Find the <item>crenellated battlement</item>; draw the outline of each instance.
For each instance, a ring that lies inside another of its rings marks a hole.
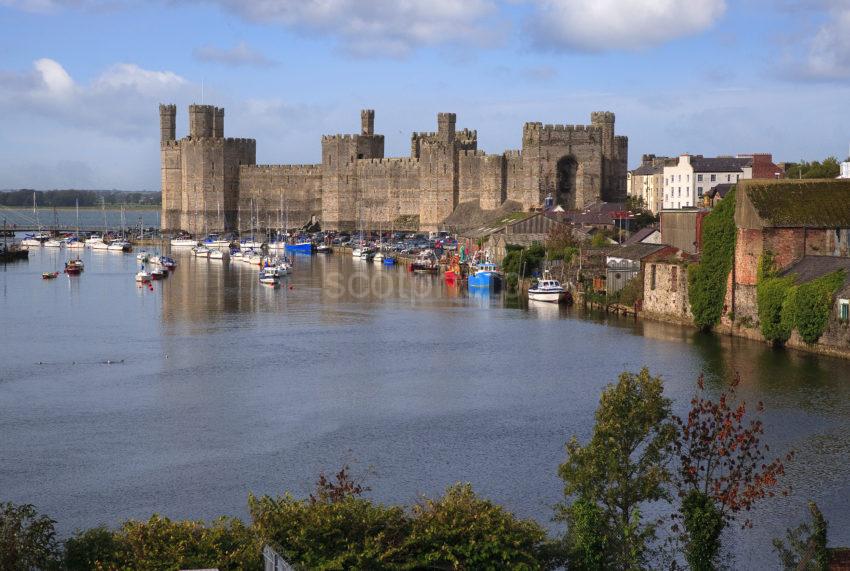
[[[436,131],[413,131],[410,156],[384,157],[384,135],[374,134],[375,110],[362,109],[353,133],[322,134],[320,164],[256,164],[256,139],[224,137],[224,109],[209,105],[189,106],[189,134],[178,141],[173,135],[176,106],[166,103],[159,106],[160,116],[164,228],[199,232],[212,224],[235,230],[246,221],[241,211],[254,204],[260,211],[259,219],[275,219],[283,199],[293,205],[290,213],[300,226],[318,215],[323,229],[355,228],[357,219],[385,224],[400,217],[416,221],[419,229],[437,229],[460,203],[477,202],[484,211],[499,208],[507,200],[519,202],[526,211],[540,206],[544,197],[551,194],[564,208],[581,208],[592,201],[617,199],[625,180],[628,138],[614,135],[614,113],[593,112],[590,124],[546,124],[528,121],[522,127],[522,148],[490,154],[478,149],[478,131],[470,128],[456,129],[456,113],[436,113]],[[206,219],[197,212],[212,212],[221,204],[221,219]]]

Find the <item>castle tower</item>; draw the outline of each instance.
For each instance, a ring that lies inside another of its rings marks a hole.
[[[625,178],[627,173],[623,171],[622,165],[626,162],[627,157],[620,155],[627,151],[627,141],[622,138],[615,137],[615,113],[605,111],[591,113],[591,124],[600,129],[602,136],[602,153],[603,163],[601,193],[602,200],[609,201],[616,201],[624,198],[625,190]]]
[[[446,142],[453,141],[455,138],[456,124],[456,113],[438,113],[438,137],[441,141]]]
[[[176,136],[176,105],[172,104],[160,104],[159,108],[160,114],[161,144],[162,143],[175,140]]]
[[[374,135],[374,123],[375,111],[371,109],[365,109],[361,111],[361,135],[366,136],[370,136]]]
[[[213,127],[215,111],[215,107],[211,105],[196,105],[189,105],[189,134],[192,139],[213,138]],[[223,118],[223,110],[222,112],[222,120]]]
[[[213,121],[213,137],[219,139],[224,138],[224,108],[218,108],[214,108]]]

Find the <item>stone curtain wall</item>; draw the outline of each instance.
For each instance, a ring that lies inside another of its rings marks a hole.
[[[678,264],[658,262],[646,263],[644,270],[644,285],[643,312],[648,317],[668,321],[692,324],[693,320],[688,297],[687,268]]]
[[[189,109],[189,136],[174,141],[175,106],[164,105],[160,106],[162,207],[163,227],[171,231],[182,229],[194,233],[236,230],[250,223],[252,201],[263,225],[279,218],[281,193],[289,204],[291,224],[301,226],[317,214],[325,229],[354,229],[361,225],[390,228],[400,219],[414,229],[439,229],[460,203],[475,203],[482,210],[496,210],[508,200],[520,203],[523,211],[540,207],[547,194],[553,193],[566,208],[580,208],[604,198],[615,198],[625,193],[627,138],[614,136],[614,114],[606,112],[592,114],[592,125],[546,125],[528,122],[523,129],[523,150],[490,155],[477,150],[477,131],[468,129],[456,130],[456,114],[443,112],[437,115],[437,131],[412,133],[410,158],[384,158],[384,135],[374,134],[374,110],[362,110],[359,134],[322,136],[322,163],[317,165],[278,165],[256,166],[256,142],[252,139],[224,139],[224,110],[210,105],[192,105]],[[566,196],[558,197],[558,165],[566,156],[575,178]]]

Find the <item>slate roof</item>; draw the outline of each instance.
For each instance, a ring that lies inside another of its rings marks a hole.
[[[757,217],[759,225],[765,227],[850,228],[850,179],[799,180],[787,179],[778,181],[758,180],[746,180],[738,183],[738,189],[742,191],[738,205],[742,208],[741,216],[736,210],[736,221],[743,220],[753,214]],[[751,204],[752,213],[747,212]],[[744,227],[750,226],[738,223]]]
[[[742,172],[744,167],[752,166],[752,158],[718,157],[708,157],[694,156],[689,159],[695,173],[706,172]]]
[[[714,198],[715,196],[719,194],[721,198],[725,198],[728,193],[736,185],[733,183],[723,183],[717,185],[709,190],[707,194],[710,198]]]
[[[844,285],[846,286],[850,280],[850,258],[846,258],[833,256],[804,256],[801,260],[792,266],[780,273],[784,276],[795,275],[797,283],[805,283],[842,269],[846,271]]]
[[[659,251],[670,247],[662,244],[649,244],[637,243],[639,244],[624,245],[618,248],[613,249],[608,252],[606,256],[633,260],[640,260]]]
[[[632,175],[643,176],[654,175],[663,173],[664,165],[653,165],[649,164],[647,165],[643,165],[632,171]]]
[[[654,226],[647,226],[633,233],[628,239],[623,242],[624,245],[627,245],[641,243],[641,241],[653,233],[660,230]]]

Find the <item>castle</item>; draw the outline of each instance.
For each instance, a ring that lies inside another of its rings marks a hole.
[[[598,200],[615,201],[626,197],[628,138],[615,135],[613,112],[593,112],[590,125],[545,125],[534,122],[523,125],[522,149],[488,155],[477,149],[477,131],[457,128],[455,113],[438,113],[436,132],[413,132],[409,158],[384,158],[384,136],[374,132],[375,111],[362,110],[360,134],[322,136],[322,163],[307,165],[256,165],[256,140],[224,137],[224,109],[208,105],[189,106],[189,136],[176,140],[176,105],[160,105],[162,205],[162,228],[173,231],[182,230],[194,233],[280,227],[284,215],[295,228],[317,217],[323,229],[353,229],[361,226],[421,230],[439,229],[460,203],[475,203],[484,211],[497,209],[508,201],[525,211],[539,207],[548,195],[566,209],[579,209]]]

